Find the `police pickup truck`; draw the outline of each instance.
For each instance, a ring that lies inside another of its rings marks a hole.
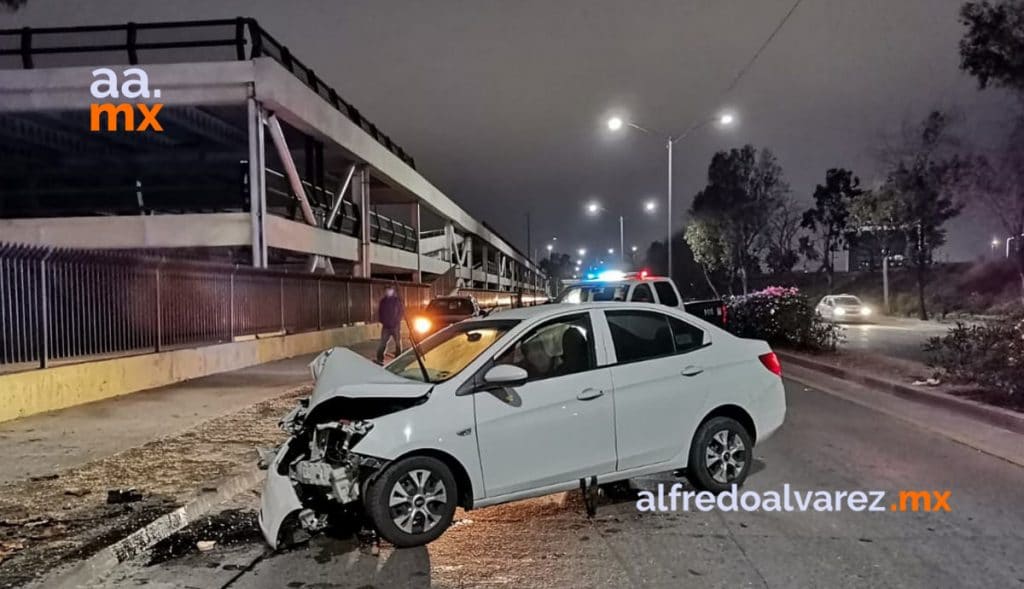
[[[725,303],[718,299],[683,301],[675,284],[670,278],[650,275],[646,271],[632,273],[614,272],[610,271],[602,273],[593,279],[570,283],[554,302],[563,303],[575,303],[609,301],[642,302],[660,304],[671,307],[680,308],[708,322],[724,328],[727,322],[727,311]]]

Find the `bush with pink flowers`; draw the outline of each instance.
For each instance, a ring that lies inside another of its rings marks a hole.
[[[840,332],[836,326],[823,320],[817,315],[805,296],[795,287],[770,286],[762,290],[731,298],[727,301],[728,309],[727,327],[733,333],[741,337],[766,340],[773,345],[811,351],[833,351],[839,342]]]

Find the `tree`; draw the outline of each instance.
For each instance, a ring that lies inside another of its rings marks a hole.
[[[945,242],[945,223],[962,212],[962,204],[954,201],[953,192],[965,176],[966,162],[956,157],[942,157],[941,148],[947,141],[949,118],[939,111],[932,111],[919,126],[917,135],[888,175],[884,189],[878,192],[879,206],[891,210],[895,225],[906,228],[909,250],[916,273],[919,301],[919,315],[922,320],[928,319],[924,294],[934,250]]]
[[[556,295],[562,290],[562,280],[572,278],[573,272],[575,267],[570,256],[567,254],[554,253],[540,261],[539,265],[541,269],[548,277],[548,287],[550,292]]]
[[[960,68],[976,78],[981,88],[993,86],[1024,92],[1024,34],[1024,0],[1004,0],[993,3],[986,0],[966,2],[960,9],[960,21],[968,28],[959,45],[961,59]]]
[[[801,226],[811,231],[812,235],[801,239],[801,248],[809,259],[822,259],[821,269],[826,273],[829,293],[833,284],[835,254],[846,248],[850,217],[850,207],[864,192],[859,188],[860,180],[849,170],[838,168],[827,169],[824,185],[817,185],[813,195],[815,205],[803,213]]]
[[[1012,236],[1018,240],[1024,240],[1024,116],[1019,116],[1015,125],[1001,149],[992,157],[978,157],[969,169],[964,187],[966,194],[970,195],[972,201],[981,202],[1001,224],[1007,236]],[[1013,256],[1020,281],[1022,303],[1024,301],[1024,249],[1019,241]]]
[[[26,4],[27,0],[0,0],[0,7],[11,11],[15,11],[21,8]]]
[[[799,255],[795,245],[797,235],[801,228],[802,215],[798,210],[794,201],[789,196],[782,198],[770,216],[765,236],[766,248],[765,262],[770,272],[777,274],[791,271],[799,260]]]
[[[710,286],[716,291],[708,273],[721,269],[726,274],[728,287],[731,292],[738,276],[745,293],[747,273],[760,267],[760,255],[765,243],[763,238],[771,213],[789,192],[789,187],[782,177],[782,170],[771,150],[763,149],[759,154],[751,144],[742,148],[719,152],[714,155],[708,169],[708,184],[695,197],[690,212],[692,220],[685,233],[685,239],[692,250],[695,259],[703,268]]]
[[[705,298],[715,292],[703,286],[702,266],[695,261],[693,252],[684,238],[684,232],[677,232],[673,237],[673,244],[675,248],[673,254],[673,270],[671,274],[680,292],[684,298]],[[667,275],[667,257],[664,241],[654,241],[649,246],[642,266],[655,275]]]

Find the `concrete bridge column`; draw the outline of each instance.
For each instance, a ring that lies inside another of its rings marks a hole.
[[[358,260],[354,268],[355,276],[367,278],[372,276],[371,256],[370,221],[371,206],[370,201],[370,176],[368,168],[364,165],[358,168],[353,183],[353,200],[357,204],[359,212],[359,236]]]

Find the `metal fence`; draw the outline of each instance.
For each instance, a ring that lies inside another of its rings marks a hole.
[[[256,269],[99,252],[31,247],[0,244],[0,370],[26,369],[73,361],[227,342],[246,336],[307,332],[338,327],[359,322],[376,322],[376,304],[387,286],[396,285],[409,311],[420,309],[432,295],[428,285]]]
[[[377,303],[388,286],[396,286],[408,312],[423,308],[432,297],[451,293],[455,283],[453,272],[440,276],[432,285],[269,270],[140,256],[135,254],[47,248],[0,243],[0,371],[27,370],[56,364],[229,342],[245,336],[301,333],[377,321]],[[547,299],[530,293],[459,290],[477,297],[483,307],[535,305]]]

